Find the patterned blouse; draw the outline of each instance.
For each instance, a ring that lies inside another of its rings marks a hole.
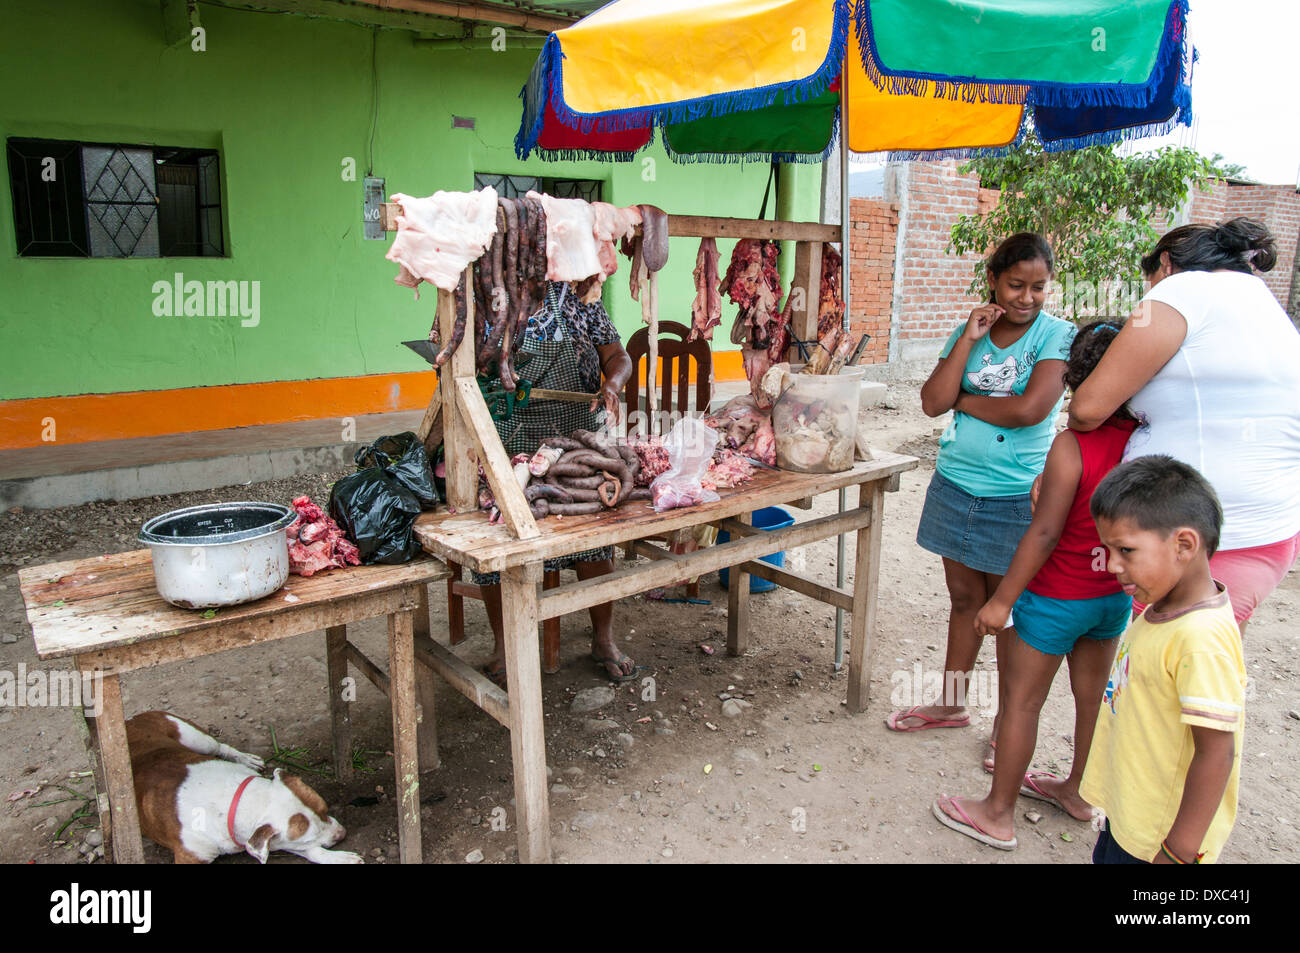
[[[601,363],[597,348],[621,340],[608,314],[599,300],[590,304],[582,303],[571,286],[563,282],[548,282],[545,306],[529,319],[525,335],[543,342],[558,342],[569,338],[573,343],[578,365],[578,372],[584,388],[589,394],[598,391],[601,385]]]

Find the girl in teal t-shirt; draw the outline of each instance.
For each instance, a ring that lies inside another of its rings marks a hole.
[[[1041,311],[1054,267],[1051,246],[1038,234],[1019,233],[1004,240],[986,262],[991,301],[972,310],[968,320],[951,333],[936,367],[921,389],[922,409],[933,418],[954,410],[953,420],[941,437],[936,472],[929,487],[917,535],[918,545],[941,556],[951,603],[942,696],[933,703],[891,713],[886,725],[897,732],[968,725],[967,684],[982,642],[974,627],[975,616],[996,590],[1031,519],[1029,492],[1034,479],[1042,471],[1064,392],[1064,370],[1075,329],[1071,323]],[[994,700],[971,698],[970,704],[989,705]],[[991,751],[984,766],[992,771]]]

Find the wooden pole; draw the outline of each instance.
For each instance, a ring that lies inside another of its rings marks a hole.
[[[477,506],[477,462],[470,433],[456,390],[455,380],[460,377],[475,378],[474,339],[474,299],[468,289],[472,288],[472,276],[468,268],[465,275],[466,295],[466,331],[460,344],[440,370],[439,377],[444,435],[447,503],[459,512],[473,511]],[[450,342],[456,317],[455,294],[440,289],[438,293],[438,312],[443,342]]]

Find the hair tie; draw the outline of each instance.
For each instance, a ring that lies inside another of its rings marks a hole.
[[[1252,248],[1244,252],[1244,260],[1248,263],[1252,264],[1255,257],[1261,249],[1257,248]]]
[[[1121,329],[1118,327],[1109,323],[1101,323],[1091,329],[1090,333],[1094,334],[1103,329],[1108,329],[1116,331],[1118,333]]]

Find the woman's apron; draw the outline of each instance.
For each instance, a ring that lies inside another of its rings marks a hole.
[[[599,430],[603,425],[605,410],[592,412],[586,402],[530,399],[526,407],[517,410],[508,418],[494,422],[508,456],[534,452],[544,437],[569,434],[578,429]],[[518,367],[518,373],[536,389],[584,392],[584,386],[579,374],[576,350],[571,333],[565,324],[563,340],[540,340],[531,320],[518,350],[532,355],[527,362]],[[578,562],[600,561],[613,558],[611,546],[545,560],[544,567],[547,571],[567,568]],[[565,294],[573,292],[565,285],[558,294],[548,294],[545,308],[551,309],[555,321],[565,322],[560,310]],[[499,581],[498,573],[482,574],[474,573],[475,584],[492,585]]]

